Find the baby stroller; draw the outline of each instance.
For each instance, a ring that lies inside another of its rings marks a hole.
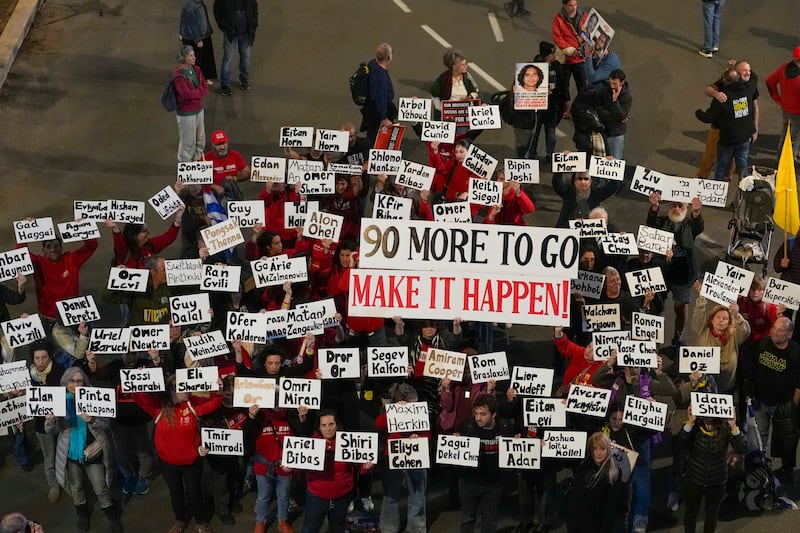
[[[751,511],[771,511],[783,508],[790,508],[797,509],[797,505],[788,498],[778,495],[781,485],[772,472],[770,459],[765,452],[755,417],[755,411],[750,398],[747,398],[746,436],[748,445],[748,451],[745,457],[745,472],[742,503]]]
[[[775,179],[777,171],[766,167],[750,166],[743,171],[734,203],[734,214],[728,225],[730,232],[730,238],[726,253],[726,260],[735,264],[739,263],[744,269],[753,264],[762,266],[762,275],[766,278],[770,254],[770,248],[774,224],[772,218],[775,205]]]

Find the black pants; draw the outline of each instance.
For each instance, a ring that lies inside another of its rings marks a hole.
[[[497,525],[497,515],[503,488],[502,482],[498,479],[478,479],[462,476],[459,480],[459,495],[461,506],[460,533],[473,533],[479,510],[481,515],[481,533],[495,533]]]
[[[200,68],[203,75],[207,80],[217,80],[218,76],[213,47],[212,37],[208,36],[202,40],[203,46],[198,48],[195,42],[184,39],[182,43],[190,46],[194,49],[196,57],[196,65]]]
[[[218,515],[230,515],[232,506],[237,501],[242,497],[243,476],[238,457],[230,456],[209,455],[205,457],[209,466],[213,472],[213,494],[214,506]]]
[[[161,471],[169,490],[171,503],[176,520],[184,522],[188,522],[193,516],[197,523],[207,523],[210,518],[210,512],[203,507],[201,493],[202,459],[198,459],[195,463],[185,466],[179,466],[162,462]],[[187,513],[187,503],[191,513]]]
[[[569,97],[569,80],[571,76],[574,78],[578,94],[583,89],[587,81],[584,62],[580,63],[567,63],[564,65],[563,86],[565,90],[565,94]]]
[[[704,533],[714,533],[716,526],[718,513],[725,491],[725,485],[705,487],[687,480],[684,485],[684,502],[685,506],[684,523],[685,533],[694,533],[696,529],[697,516],[699,511],[701,499],[705,497],[705,512]]]

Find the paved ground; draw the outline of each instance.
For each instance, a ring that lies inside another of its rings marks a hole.
[[[71,202],[76,199],[126,198],[143,200],[174,179],[176,136],[174,117],[160,108],[159,96],[173,62],[177,44],[177,4],[150,0],[64,0],[46,2],[0,95],[0,167],[5,170],[0,206],[5,222],[0,228],[0,250],[14,246],[10,222],[28,216],[52,215],[60,222],[71,217]],[[252,91],[223,98],[212,91],[207,101],[206,129],[226,128],[234,146],[247,156],[276,154],[277,129],[287,124],[336,128],[343,120],[359,121],[360,115],[350,101],[346,80],[359,61],[370,57],[376,43],[387,40],[396,48],[391,70],[398,96],[425,95],[431,80],[442,70],[441,55],[445,49],[422,26],[427,26],[444,41],[465,51],[485,95],[510,82],[512,63],[533,57],[542,38],[549,40],[550,21],[560,2],[527,2],[532,18],[508,20],[498,0],[406,0],[353,0],[344,3],[315,0],[295,0],[289,3],[261,2],[261,23],[253,54]],[[705,128],[694,119],[693,109],[708,105],[701,88],[719,75],[727,58],[747,58],[762,78],[788,57],[796,42],[795,2],[785,0],[760,3],[728,0],[723,20],[722,54],[710,61],[695,54],[702,29],[697,3],[615,1],[600,9],[618,32],[613,46],[621,56],[635,100],[626,149],[627,161],[677,175],[692,176],[705,139]],[[30,475],[22,475],[6,452],[6,464],[0,471],[0,510],[18,509],[45,522],[49,533],[74,532],[72,512],[65,497],[58,505],[46,505],[40,466]],[[165,486],[157,481],[150,496],[134,498],[124,514],[127,531],[164,531],[170,521]],[[773,165],[780,127],[779,112],[761,85],[761,136],[754,147],[753,162]],[[645,198],[626,192],[608,204],[611,218],[632,229],[645,218]],[[796,530],[798,516],[787,512],[721,524],[720,532],[768,526],[777,532]],[[108,236],[83,272],[84,290],[97,295],[112,254]],[[554,223],[559,205],[545,175],[542,184],[531,188],[538,207],[533,223],[544,226]],[[704,241],[713,256],[727,241],[727,211],[706,208],[707,229]],[[676,518],[664,512],[662,469],[654,478],[654,528],[676,532]],[[499,157],[512,156],[512,131],[486,131],[478,145]],[[431,531],[455,531],[456,513],[439,513],[442,491],[432,490]],[[547,339],[548,328],[516,328],[512,331],[519,340]],[[214,523],[220,531],[246,531],[251,525],[252,494],[244,504],[243,525],[230,528]],[[409,158],[424,161],[425,151],[411,138],[404,145]],[[487,14],[496,12],[502,43],[494,36]],[[156,231],[165,225],[150,213],[147,223]],[[91,531],[105,531],[103,519],[98,516]],[[221,60],[220,34],[214,34],[217,56]],[[247,183],[244,193],[255,196],[258,187]],[[33,292],[22,310],[34,310]],[[104,318],[116,320],[112,309],[104,309]],[[514,523],[509,518],[501,524],[508,531]],[[565,138],[558,147],[570,147]]]

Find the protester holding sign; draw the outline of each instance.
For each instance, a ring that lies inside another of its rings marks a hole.
[[[497,180],[503,184],[502,206],[498,209],[497,206],[493,207],[485,218],[483,222],[493,224],[516,225],[525,226],[527,224],[522,216],[535,212],[535,205],[526,192],[521,189],[521,183],[514,181],[507,181],[504,170],[500,169],[497,172]]]
[[[661,198],[659,193],[655,192],[649,195],[650,207],[647,214],[646,225],[659,229],[672,232],[674,236],[672,251],[672,257],[667,263],[665,278],[668,288],[672,293],[675,315],[675,332],[672,339],[672,344],[676,344],[682,337],[688,318],[691,286],[696,276],[694,262],[694,240],[704,231],[704,223],[701,213],[702,204],[698,197],[691,200],[691,211],[689,215],[687,204],[673,201],[667,215],[663,216],[658,216]]]
[[[562,0],[562,9],[553,17],[552,29],[553,41],[557,47],[563,51],[566,57],[564,81],[565,85],[566,110],[564,112],[564,118],[570,118],[569,90],[568,86],[570,77],[574,77],[576,87],[579,93],[586,84],[586,78],[583,55],[581,49],[584,41],[580,35],[581,27],[585,25],[588,13],[578,7],[578,0]]]
[[[397,118],[398,111],[394,101],[394,90],[388,67],[393,58],[392,46],[387,43],[382,43],[376,49],[375,58],[368,63],[368,82],[369,92],[365,105],[361,108],[362,120],[360,131],[366,132],[366,137],[370,146],[374,145],[380,128],[391,126],[393,121]]]
[[[686,507],[684,513],[684,527],[686,532],[694,532],[701,500],[705,499],[705,518],[704,531],[712,532],[716,529],[717,516],[725,491],[725,486],[727,479],[727,453],[730,444],[736,453],[743,454],[747,452],[747,444],[744,435],[737,426],[734,418],[726,420],[718,418],[698,418],[692,412],[692,406],[689,406],[686,420],[678,438],[680,451],[686,458],[684,476],[684,499]]]
[[[459,494],[461,505],[461,533],[473,533],[479,510],[481,517],[481,532],[486,533],[493,533],[497,526],[497,513],[505,484],[503,472],[499,469],[499,437],[515,437],[513,427],[506,421],[497,419],[498,402],[494,395],[482,394],[473,402],[473,417],[461,426],[458,435],[480,438],[480,448],[477,468],[462,468],[459,481]]]
[[[198,451],[201,443],[198,417],[208,415],[222,406],[222,396],[215,393],[206,398],[176,392],[174,375],[167,379],[168,391],[157,395],[145,393],[134,393],[134,400],[144,412],[155,418],[155,447],[161,462],[161,472],[169,490],[172,508],[176,521],[169,531],[173,533],[181,533],[187,528],[189,519],[194,517],[198,527],[198,533],[210,533],[209,523],[211,511],[203,506],[201,493],[202,461]]]
[[[641,440],[639,436],[641,428],[631,425],[625,425],[623,421],[624,404],[614,400],[609,406],[607,418],[607,424],[603,426],[602,431],[616,447],[612,447],[612,453],[620,470],[620,479],[623,484],[623,515],[617,518],[615,529],[642,533],[646,531],[647,522],[632,523],[629,529],[632,506],[633,489],[631,479],[634,469],[638,464],[639,455],[635,448],[635,443]],[[648,499],[650,487],[648,485]]]
[[[143,293],[113,291],[106,289],[103,293],[103,301],[110,304],[124,304],[128,306],[127,326],[132,326],[148,324],[166,324],[169,320],[169,299],[172,295],[172,290],[167,284],[167,278],[165,260],[161,257],[153,255],[148,258],[144,266],[150,271],[147,290]]]
[[[332,410],[324,410],[319,413],[318,430],[314,432],[314,438],[321,438],[325,440],[325,459],[323,471],[310,471],[306,472],[307,495],[302,533],[317,533],[321,530],[326,517],[331,531],[338,532],[343,531],[347,507],[353,496],[355,474],[357,471],[365,474],[374,468],[373,462],[367,462],[360,466],[335,460],[336,436],[338,429],[338,419]]]
[[[433,97],[433,120],[437,121],[441,120],[442,100],[473,100],[479,98],[479,88],[477,83],[468,71],[468,62],[466,56],[460,51],[456,49],[449,49],[443,56],[443,62],[446,70],[435,79],[429,91]],[[474,140],[482,130],[474,130],[470,131],[468,126],[456,126],[456,139],[466,136]]]
[[[278,233],[283,241],[290,247],[298,237],[297,231],[294,226],[289,228],[285,227],[285,202],[300,202],[304,200],[295,189],[294,185],[283,183],[275,183],[267,182],[259,193],[256,199],[263,200],[265,207],[266,224],[264,229]]]
[[[253,533],[265,533],[269,507],[276,500],[278,527],[279,533],[288,533],[293,530],[289,524],[289,498],[291,486],[291,472],[280,465],[284,438],[289,435],[309,434],[312,430],[304,425],[310,422],[307,407],[299,407],[296,411],[262,407],[257,403],[250,406],[244,428],[246,440],[253,443],[255,450],[254,463],[253,467],[258,487],[258,494],[256,502],[256,525]],[[265,399],[262,403],[270,403]]]
[[[641,367],[624,366],[621,372],[613,371],[619,356],[613,355],[592,375],[592,381],[596,386],[611,389],[613,400],[624,404],[626,396],[631,395],[648,400],[653,400],[656,395],[671,397],[678,392],[671,379],[663,370],[662,356],[657,356],[658,366],[652,371],[642,371]],[[650,444],[653,433],[649,431],[641,431],[631,446],[627,446],[639,453],[639,459],[632,475],[632,491],[631,514],[628,524],[631,531],[641,533],[646,531],[649,518],[651,486],[650,480],[651,448]]]
[[[702,346],[720,346],[720,373],[716,378],[720,393],[730,393],[735,389],[738,361],[739,347],[743,344],[750,334],[750,327],[748,323],[740,313],[737,304],[731,304],[727,308],[721,305],[715,306],[706,316],[706,299],[698,295],[693,313],[692,324],[695,333],[693,345]],[[699,293],[699,281],[695,286]]]
[[[358,240],[360,234],[361,216],[361,207],[360,202],[363,190],[363,183],[360,178],[354,182],[356,186],[351,186],[350,177],[342,174],[337,174],[335,180],[335,194],[327,199],[326,201],[321,203],[322,210],[329,213],[341,216],[345,219],[338,239],[343,240],[347,239],[354,240]]]
[[[292,231],[294,237],[285,243],[280,233],[272,230],[267,230],[260,224],[256,224],[253,228],[253,233],[251,237],[245,244],[245,255],[248,260],[252,261],[264,257],[274,257],[283,254],[292,257],[300,253],[305,253],[309,251],[311,247],[311,241],[302,237],[302,228],[297,228]]]
[[[147,226],[143,224],[127,223],[121,231],[116,222],[109,220],[105,221],[106,226],[112,229],[114,245],[114,266],[126,266],[132,268],[144,268],[145,262],[150,256],[158,254],[174,242],[179,233],[185,207],[180,207],[177,212],[173,222],[167,230],[162,234],[151,238]]]
[[[564,372],[563,382],[560,391],[561,396],[566,398],[571,384],[575,384],[584,385],[591,384],[591,379],[597,370],[603,367],[603,361],[594,361],[594,347],[593,343],[588,344],[585,348],[578,345],[567,338],[564,334],[564,327],[554,327],[554,344],[559,353],[568,361],[568,365]]]
[[[23,274],[16,275],[17,289],[13,290],[4,285],[0,285],[0,322],[8,321],[11,317],[7,307],[7,305],[17,305],[23,302],[26,296],[25,288],[27,281],[27,277]]]
[[[665,266],[665,261],[659,256],[648,250],[639,249],[639,253],[637,257],[629,259],[626,264],[626,272],[653,268],[661,269],[662,279]],[[664,311],[666,294],[658,293],[652,291],[648,291],[652,298],[646,293],[641,306],[643,312],[652,315],[661,316]],[[667,256],[668,261],[672,255],[672,251],[668,249]],[[631,289],[628,283],[625,284],[629,293]],[[627,281],[627,275],[625,281]]]
[[[552,183],[554,191],[562,198],[562,204],[558,220],[554,226],[558,228],[567,228],[569,220],[581,218],[588,218],[591,210],[597,207],[604,201],[617,193],[623,182],[601,179],[595,184],[587,172],[576,172],[571,175],[571,181],[567,182],[570,177],[562,173],[554,173]]]
[[[123,529],[118,510],[112,500],[109,484],[113,455],[111,451],[111,440],[108,433],[109,419],[101,417],[95,417],[85,413],[78,414],[76,410],[76,388],[90,386],[89,377],[78,366],[66,369],[59,382],[67,388],[67,417],[57,417],[49,413],[45,419],[45,431],[49,434],[58,435],[57,440],[55,469],[57,482],[63,487],[67,488],[72,497],[77,517],[77,529],[81,532],[88,532],[90,513],[84,492],[84,474],[88,477],[101,508],[105,514],[113,533],[122,533]]]
[[[449,202],[466,199],[469,187],[469,179],[477,176],[462,165],[472,142],[468,139],[461,139],[455,142],[453,151],[454,157],[449,159],[444,159],[441,155],[439,148],[440,142],[428,142],[429,165],[436,169],[431,191],[434,195],[433,203]]]
[[[612,455],[610,439],[603,433],[598,432],[591,435],[587,440],[587,451],[589,455],[575,471],[570,490],[565,499],[565,518],[570,532],[579,533],[612,532],[616,519],[623,509],[623,485],[620,478],[620,472]]]
[[[746,341],[746,346],[753,347],[761,339],[769,336],[775,322],[778,318],[786,310],[783,305],[776,306],[775,304],[769,303],[762,300],[766,286],[766,281],[760,276],[755,276],[752,282],[747,295],[740,296],[737,301],[739,308],[739,312],[750,325],[751,332]]]

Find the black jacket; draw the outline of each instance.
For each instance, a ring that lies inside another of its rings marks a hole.
[[[741,144],[751,138],[755,130],[753,92],[746,87],[742,82],[735,82],[725,87],[724,92],[728,98],[726,102],[722,103],[712,98],[710,107],[707,111],[696,110],[696,117],[703,122],[711,124],[720,129],[720,136],[719,143],[725,146],[733,146]]]
[[[717,425],[717,429],[710,434],[700,429],[701,422],[698,420],[689,433],[682,428],[679,435],[679,446],[682,452],[681,456],[686,457],[685,474],[686,480],[702,486],[710,487],[724,485],[727,480],[727,452],[729,443],[736,453],[744,454],[747,450],[747,446],[744,434],[740,431],[738,435],[733,436],[727,423]]]
[[[611,86],[605,86],[599,91],[598,98],[599,105],[597,111],[605,127],[605,132],[607,136],[612,137],[624,135],[626,131],[626,124],[622,121],[630,115],[632,104],[632,97],[629,89],[629,85],[626,81],[622,87],[620,94],[616,101],[613,100]]]
[[[560,173],[553,173],[552,185],[555,191],[562,199],[562,205],[558,220],[555,227],[560,228],[567,228],[569,220],[577,218],[577,192],[572,181],[572,174],[567,175]],[[622,181],[607,180],[600,178],[593,178],[593,184],[591,188],[587,202],[589,211],[599,206],[604,201],[617,193],[622,185]],[[588,218],[588,212],[580,216]]]
[[[254,42],[255,34],[258,24],[258,9],[257,0],[215,0],[214,5],[214,16],[220,30],[227,35],[237,35],[235,28],[235,7],[238,2],[243,2],[245,10],[247,22],[247,35],[249,35],[251,44]]]
[[[583,461],[575,473],[571,488],[566,497],[565,506],[565,518],[569,530],[577,533],[582,532],[612,532],[617,517],[623,510],[623,484],[618,476],[614,483],[609,483],[607,476],[600,475],[600,478],[593,487],[588,486],[593,477],[598,474],[598,467],[591,458]]]

